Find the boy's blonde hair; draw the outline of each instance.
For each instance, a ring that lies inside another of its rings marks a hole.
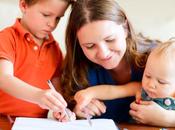
[[[38,2],[43,0],[25,0],[26,4],[30,6],[36,4]],[[76,1],[74,0],[60,0],[63,1],[68,2],[68,3]]]

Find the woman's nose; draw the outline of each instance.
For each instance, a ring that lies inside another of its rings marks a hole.
[[[102,59],[102,60],[107,58],[109,54],[109,49],[105,44],[101,44],[98,49],[97,57],[100,59]]]

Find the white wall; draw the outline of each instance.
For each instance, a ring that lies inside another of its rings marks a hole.
[[[173,7],[175,4],[175,0],[118,0],[119,4],[123,7],[127,14],[137,33],[141,32],[146,36],[150,36],[148,37],[162,40],[166,40],[171,37],[175,37],[175,16],[174,11],[175,13],[175,8]],[[20,15],[20,11],[18,7],[18,1],[20,0],[0,0],[0,29],[4,28],[5,26],[12,25],[14,22],[17,16],[19,17]],[[64,18],[62,18],[58,26],[54,32],[54,35],[57,41],[59,41],[61,47],[64,53],[65,53],[64,42],[64,34],[65,28],[67,21],[69,10],[68,10]]]
[[[154,38],[162,40],[167,40],[168,38],[175,37],[175,0],[118,0],[121,5],[127,13],[132,23],[136,30],[136,32],[142,32],[145,36],[149,36],[150,38]]]

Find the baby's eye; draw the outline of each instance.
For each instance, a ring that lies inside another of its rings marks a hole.
[[[168,83],[166,81],[158,80],[158,81],[159,84],[163,84],[164,85]]]

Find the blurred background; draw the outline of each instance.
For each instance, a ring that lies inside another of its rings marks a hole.
[[[125,11],[133,26],[136,32],[137,33],[141,33],[145,36],[154,39],[156,39],[164,41],[172,37],[175,37],[175,13],[174,15],[175,10],[174,6],[175,4],[175,0],[117,0],[120,5]],[[21,15],[18,5],[19,0],[0,0],[0,30],[1,30],[6,27],[14,24],[16,17],[20,17]],[[53,33],[53,34],[55,38],[59,43],[62,50],[64,54],[66,53],[64,43],[65,29],[67,22],[68,16],[69,18],[70,9],[68,9],[65,16],[62,18],[59,24]]]

